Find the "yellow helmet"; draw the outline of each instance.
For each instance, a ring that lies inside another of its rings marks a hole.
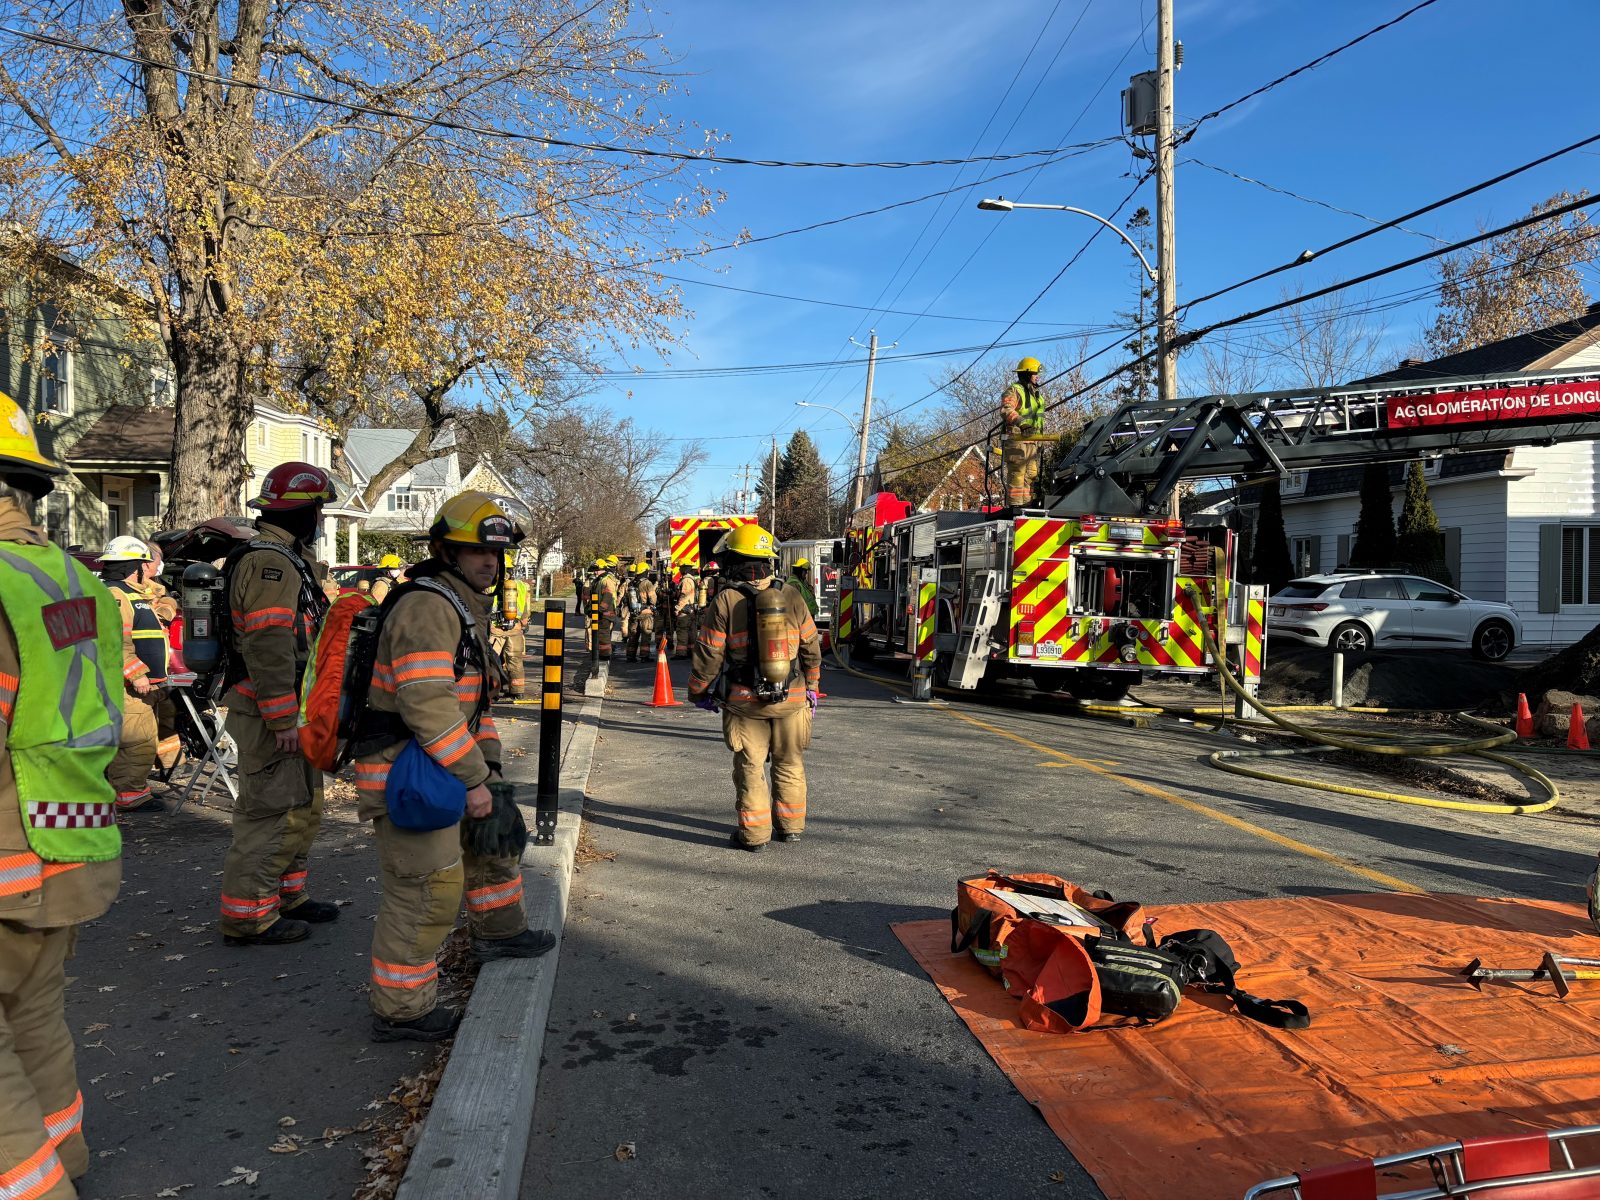
[[[642,561],[631,564],[628,568],[628,573],[635,575],[644,575],[649,569],[649,565]]]
[[[66,468],[41,454],[32,426],[26,414],[10,396],[0,391],[0,474],[8,467],[38,476],[39,487],[36,492],[42,496],[53,490],[54,485],[48,477],[65,475]]]
[[[809,570],[812,564],[808,558],[803,557],[796,560],[792,567],[797,570]]]
[[[764,558],[771,559],[777,557],[775,542],[772,534],[757,524],[749,523],[731,530],[718,541],[713,552],[717,554],[732,554],[750,558]]]
[[[607,568],[607,561],[603,556],[595,559],[592,565],[593,569],[602,571]]]
[[[1019,374],[1036,373],[1042,371],[1040,360],[1030,356],[1020,360],[1016,369]]]
[[[498,548],[511,547],[521,540],[522,534],[511,518],[493,498],[481,491],[467,491],[449,499],[441,507],[429,532],[429,538],[451,544],[484,546]]]
[[[605,556],[604,563],[607,568],[613,568],[620,565],[620,559],[616,554]]]
[[[403,566],[402,561],[398,555],[393,553],[389,553],[381,556],[377,565],[382,568],[387,569],[398,569]]]
[[[517,555],[514,550],[508,550],[504,556],[504,566],[508,571],[514,568],[516,561]]]

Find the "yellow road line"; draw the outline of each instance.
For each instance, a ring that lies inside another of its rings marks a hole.
[[[946,705],[941,710],[962,721],[1057,759],[1064,765],[1075,767],[1198,814],[1296,853],[1316,859],[1387,889],[1407,893],[1423,893],[1423,889],[1391,875],[1362,865],[1348,858],[1282,835],[1234,816],[1153,785],[1115,773],[1091,760],[1082,759],[1029,739]]]

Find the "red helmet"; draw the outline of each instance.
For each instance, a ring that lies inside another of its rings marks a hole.
[[[248,506],[261,511],[274,512],[288,511],[332,501],[335,497],[335,490],[331,477],[324,469],[304,462],[290,461],[271,468],[262,481],[259,495],[248,502]]]

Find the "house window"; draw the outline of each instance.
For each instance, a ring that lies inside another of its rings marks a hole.
[[[1436,479],[1440,477],[1443,459],[1437,456],[1423,460],[1423,474],[1425,479]]]
[[[312,435],[303,430],[300,435],[301,453],[301,461],[314,463],[312,444]]]
[[[391,490],[388,494],[388,510],[392,512],[414,512],[420,509],[418,494],[408,491]]]
[[[1280,479],[1280,496],[1294,496],[1303,495],[1306,491],[1308,470],[1287,471]]]
[[[1600,526],[1569,526],[1562,529],[1561,554],[1561,603],[1574,605],[1595,604],[1600,605]]]
[[[175,376],[170,368],[157,366],[152,369],[150,379],[149,404],[155,407],[171,407],[175,402]]]
[[[71,415],[73,398],[73,357],[70,351],[61,343],[52,339],[42,359],[41,366],[41,382],[40,411]]]
[[[1317,538],[1293,538],[1290,545],[1293,568],[1296,575],[1312,574],[1316,569]]]
[[[268,431],[264,422],[256,421],[252,426],[255,438],[255,444],[258,449],[266,449],[268,445]]]

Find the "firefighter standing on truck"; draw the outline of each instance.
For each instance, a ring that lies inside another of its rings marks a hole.
[[[623,637],[628,662],[639,661],[641,638],[647,654],[655,632],[657,597],[656,584],[648,577],[649,565],[641,560],[628,566],[629,581],[624,596]]]
[[[121,841],[106,769],[116,751],[121,710],[121,624],[116,603],[89,571],[48,540],[33,511],[65,469],[40,455],[26,414],[0,393],[0,1196],[61,1200],[77,1195],[70,1181],[85,1175],[91,1161],[82,1130],[84,1101],[76,1080],[73,1042],[64,1011],[65,968],[79,925],[107,913],[121,884]]]
[[[1008,501],[1012,507],[1022,507],[1034,503],[1036,482],[1040,474],[1042,442],[1034,439],[1044,436],[1045,408],[1039,385],[1040,362],[1034,357],[1024,357],[1017,365],[1017,379],[1000,398],[1000,410],[1002,426],[1002,460],[1005,466]]]
[[[331,922],[339,916],[337,905],[307,898],[307,854],[320,824],[323,798],[321,778],[300,752],[298,725],[301,683],[315,634],[328,605],[322,592],[326,568],[312,558],[312,544],[320,530],[323,505],[334,498],[333,482],[323,469],[303,462],[288,462],[269,470],[250,506],[258,511],[256,538],[230,556],[224,568],[233,642],[227,680],[228,731],[238,744],[239,796],[232,813],[232,840],[224,862],[220,926],[227,946],[274,945],[301,941],[310,933],[309,924]]]
[[[502,557],[522,536],[502,507],[486,493],[468,491],[446,501],[429,531],[431,558],[412,569],[410,582],[385,616],[378,638],[366,725],[355,746],[359,817],[373,821],[380,862],[382,896],[372,939],[370,1000],[374,1040],[438,1041],[452,1034],[461,1019],[458,1009],[438,1005],[436,953],[454,924],[465,890],[472,949],[479,961],[540,956],[555,945],[552,933],[528,929],[519,852],[490,857],[473,852],[467,835],[474,822],[501,815],[521,820],[501,778],[501,747],[488,706],[496,681],[484,633],[489,617],[488,596],[502,570]],[[389,818],[385,795],[390,768],[411,740],[466,788],[466,821],[427,832],[400,829]]]
[[[157,708],[167,682],[169,646],[166,629],[155,609],[149,590],[154,558],[146,542],[127,535],[112,538],[100,553],[101,576],[120,609],[123,631],[122,674],[125,696],[120,747],[107,772],[118,812],[134,812],[163,807],[150,793],[149,777],[157,756],[160,738]]]
[[[507,682],[501,696],[508,701],[521,700],[524,695],[525,679],[526,629],[531,603],[530,590],[526,582],[511,576],[516,554],[507,552],[504,559],[506,572],[499,599],[499,610],[494,621],[491,645],[504,667]]]
[[[759,852],[775,834],[780,841],[797,842],[805,826],[807,798],[803,754],[810,740],[812,718],[818,705],[821,653],[817,629],[800,593],[775,580],[775,543],[770,532],[749,523],[731,531],[716,546],[723,582],[700,623],[687,694],[693,703],[715,713],[720,698],[725,742],[734,755],[733,770],[739,827],[729,836],[732,847]],[[765,774],[771,756],[771,788]]]

